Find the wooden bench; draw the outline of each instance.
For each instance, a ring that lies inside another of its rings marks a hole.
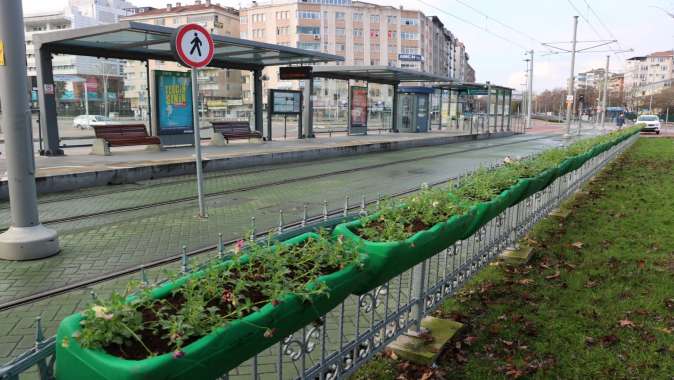
[[[229,143],[229,140],[242,139],[246,139],[250,140],[251,138],[262,139],[262,134],[257,131],[252,131],[250,128],[249,122],[245,121],[213,121],[211,122],[213,129],[213,135],[211,139],[211,145],[222,146]]]
[[[126,146],[147,145],[149,150],[160,150],[160,146],[161,142],[159,137],[149,135],[144,124],[114,124],[110,125],[93,125],[96,139],[92,149],[92,154],[101,155],[110,155],[110,147],[119,146]]]

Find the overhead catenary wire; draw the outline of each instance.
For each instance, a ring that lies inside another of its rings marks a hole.
[[[431,4],[423,0],[414,0],[419,3],[460,21],[464,23],[468,24],[489,34],[493,36],[509,43],[525,50],[529,50],[529,48],[522,44],[513,40],[496,33],[488,29],[473,22],[462,17],[458,16],[438,7]]]
[[[521,31],[491,16],[469,4],[462,0],[454,0],[462,5],[487,18],[506,28],[527,38],[538,43],[542,43],[537,38],[527,33]]]

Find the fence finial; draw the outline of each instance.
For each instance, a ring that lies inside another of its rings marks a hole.
[[[345,218],[348,214],[349,202],[349,194],[345,195],[345,198],[343,211],[343,215]]]
[[[223,237],[222,233],[218,233],[218,258],[221,259],[224,257],[224,246]]]
[[[251,226],[250,241],[254,241],[255,240],[256,232],[256,220],[254,216],[252,217],[251,218]]]
[[[279,211],[279,220],[277,229],[277,233],[279,234],[283,233],[284,220],[283,215],[283,211],[281,208]]]
[[[89,292],[92,299],[92,300],[97,301],[98,301],[98,299],[97,295],[94,290],[90,290],[90,292]]]
[[[365,216],[367,215],[366,206],[366,198],[364,194],[363,194],[361,198],[361,201],[359,213],[360,216]]]
[[[302,227],[305,227],[307,222],[308,214],[307,205],[305,202],[303,205],[303,210],[301,224]]]
[[[184,274],[188,272],[189,271],[188,262],[187,249],[185,245],[182,246],[181,265],[181,272]]]
[[[35,319],[36,325],[36,329],[35,334],[36,332],[35,339],[35,344],[38,348],[45,339],[44,333],[42,325],[41,316],[37,316]]]
[[[141,265],[140,268],[140,279],[142,284],[146,286],[146,285],[150,284],[149,283],[146,271],[144,265]]]
[[[323,202],[323,220],[326,221],[328,220],[328,202],[329,201],[325,200]]]
[[[381,206],[382,193],[380,192],[378,192],[377,195],[376,205],[376,209],[379,210]]]

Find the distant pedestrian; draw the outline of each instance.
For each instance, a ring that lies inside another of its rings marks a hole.
[[[621,129],[625,122],[625,118],[624,113],[621,113],[617,116],[616,121],[616,125]]]

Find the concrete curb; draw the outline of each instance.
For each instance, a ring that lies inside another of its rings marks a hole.
[[[265,165],[274,165],[351,156],[370,153],[391,151],[428,146],[442,145],[462,142],[512,136],[514,132],[499,132],[486,134],[434,137],[419,139],[388,142],[380,142],[321,148],[314,148],[296,151],[274,152],[220,158],[204,159],[203,168],[205,172],[210,172],[235,169]],[[41,176],[36,176],[37,193],[45,193],[58,192],[99,186],[134,183],[138,181],[191,174],[195,174],[195,162],[190,160],[180,162],[139,164],[135,167],[131,162],[128,167],[116,169]],[[8,200],[8,186],[7,181],[3,179],[0,183],[0,200]]]

